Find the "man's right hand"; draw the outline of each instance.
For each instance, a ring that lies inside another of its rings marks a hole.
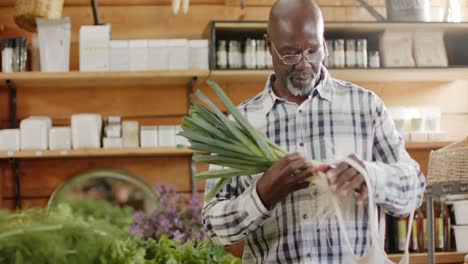
[[[286,196],[295,191],[307,188],[310,183],[306,179],[323,168],[306,167],[308,162],[301,153],[293,153],[287,155],[273,164],[261,177],[258,181],[256,187],[257,192],[261,200],[266,208],[271,209],[279,202],[283,200]]]

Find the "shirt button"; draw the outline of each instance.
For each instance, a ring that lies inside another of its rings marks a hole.
[[[300,147],[303,147],[304,145],[303,141],[302,143],[301,141],[299,144]]]
[[[300,108],[299,113],[301,113],[302,115],[303,111],[302,108],[301,110]]]
[[[307,218],[307,214],[303,214],[303,219],[306,220]]]
[[[307,255],[307,258],[311,258],[311,253],[307,253],[306,257]]]

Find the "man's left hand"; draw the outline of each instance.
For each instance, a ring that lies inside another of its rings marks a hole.
[[[330,188],[332,192],[336,192],[341,196],[345,197],[352,193],[353,191],[358,193],[359,195],[357,203],[362,206],[367,199],[368,195],[368,190],[363,176],[355,169],[346,162],[342,161],[334,166],[333,169],[331,166],[326,172],[326,174],[330,184]],[[365,170],[364,164],[356,155],[352,154],[347,157],[352,159],[362,166]]]

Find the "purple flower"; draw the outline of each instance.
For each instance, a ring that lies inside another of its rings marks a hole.
[[[154,187],[160,202],[160,208],[151,215],[142,212],[138,212],[134,214],[135,223],[130,230],[132,237],[138,234],[145,238],[151,237],[157,240],[164,235],[172,239],[176,239],[183,243],[187,240],[198,240],[207,238],[206,234],[202,231],[202,219],[200,199],[198,195],[192,196],[191,200],[184,195],[177,193],[174,187],[167,185],[159,185]]]

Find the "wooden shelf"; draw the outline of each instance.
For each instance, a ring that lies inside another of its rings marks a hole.
[[[406,144],[406,149],[409,150],[426,150],[430,149],[431,150],[435,150],[446,146],[453,142],[448,142],[444,141],[446,142],[410,142]]]
[[[149,156],[189,156],[196,152],[187,148],[165,147],[157,147],[155,148],[133,148],[111,149],[94,149],[72,150],[58,150],[36,151],[0,151],[0,159],[16,158],[19,159],[30,159],[53,158],[68,158],[91,157],[126,157]],[[437,149],[447,145],[451,142],[431,142],[427,143],[410,143],[406,145],[407,150],[428,149]]]
[[[330,75],[334,78],[349,81],[373,82],[396,81],[443,81],[468,80],[468,67],[462,67],[458,68],[396,68],[392,69],[388,68],[372,69],[329,69]],[[262,82],[266,82],[267,78],[274,70],[213,70],[208,78],[218,81],[237,83]]]
[[[209,70],[202,71],[151,71],[129,72],[73,72],[55,73],[33,72],[7,73],[0,73],[0,81],[5,80],[12,80],[17,87],[26,87],[49,88],[58,87],[62,88],[73,87],[95,87],[126,86],[133,87],[145,85],[168,84],[187,84],[191,81],[193,77],[203,78],[209,76]]]
[[[107,87],[113,87],[117,86],[126,87],[133,87],[149,85],[178,84],[188,84],[195,76],[199,80],[211,79],[220,82],[242,83],[265,82],[273,70],[214,70],[210,71],[159,71],[137,72],[95,72],[91,73],[83,72],[52,73],[32,72],[10,73],[0,73],[0,81],[12,80],[18,88],[24,87],[33,88],[66,88]],[[400,81],[443,81],[468,80],[468,67],[461,68],[416,68],[374,69],[330,69],[329,72],[334,78],[349,81],[371,82]]]
[[[468,252],[436,252],[435,257],[436,264],[437,263],[443,264],[454,263],[462,263],[464,262],[464,258],[468,253]],[[411,253],[410,256],[410,263],[413,264],[424,264],[428,263],[427,254],[428,253]],[[402,254],[390,254],[389,256],[390,260],[394,261],[395,262],[399,261],[401,258]]]
[[[388,29],[398,29],[413,30],[417,29],[436,30],[442,30],[446,32],[459,32],[464,30],[468,30],[468,23],[465,22],[461,23],[441,23],[433,22],[423,23],[419,22],[411,23],[402,23],[396,22],[392,23],[370,22],[325,22],[325,32],[336,31],[342,31],[358,33],[381,32]],[[267,25],[267,21],[244,21],[240,22],[230,21],[214,21],[215,27],[216,29],[220,29],[232,31],[249,29],[250,30],[266,30]]]
[[[128,157],[151,156],[187,156],[191,155],[195,152],[187,148],[163,147],[159,147],[155,148],[133,148],[111,149],[95,149],[73,150],[58,150],[36,151],[0,151],[0,159],[6,159],[10,158],[25,159],[52,158],[69,158],[92,157]]]

